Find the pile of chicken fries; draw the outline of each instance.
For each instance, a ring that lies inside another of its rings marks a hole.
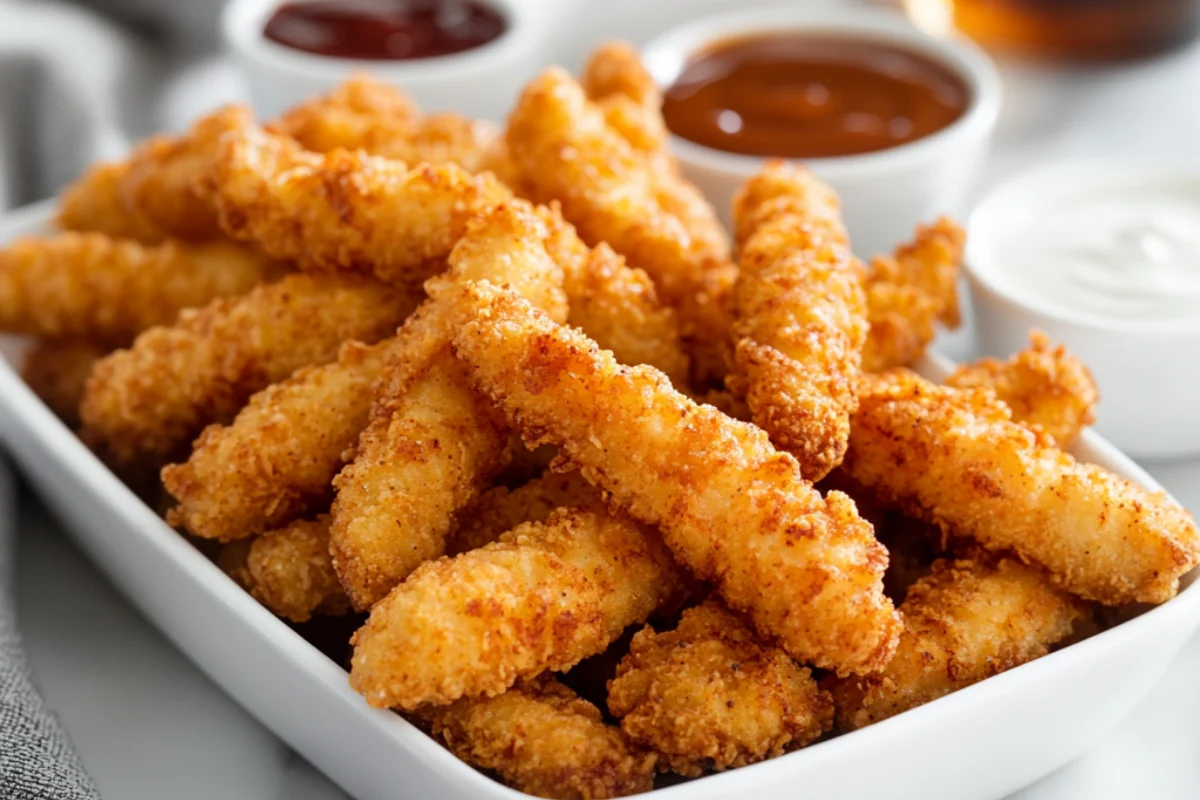
[[[668,154],[658,91],[631,49],[614,43],[596,49],[579,79],[552,67],[524,87],[503,128],[453,115],[424,115],[398,90],[361,76],[263,125],[244,107],[221,108],[182,134],[143,142],[126,161],[96,165],[61,196],[57,233],[15,242],[0,253],[0,330],[32,336],[25,379],[101,458],[270,611],[296,624],[324,615],[361,622],[351,641],[349,681],[370,705],[398,710],[464,760],[517,789],[549,798],[606,798],[651,790],[660,772],[693,777],[763,761],[887,718],[1046,654],[1175,595],[1179,577],[1200,562],[1200,538],[1187,511],[1065,451],[1091,419],[1098,392],[1086,367],[1039,335],[1013,359],[965,365],[941,386],[909,371],[941,326],[958,325],[957,278],[964,233],[952,220],[933,220],[893,253],[863,261],[852,251],[835,193],[799,166],[770,162],[735,197],[732,233]]]

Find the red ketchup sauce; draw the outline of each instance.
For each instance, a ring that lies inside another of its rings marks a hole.
[[[411,60],[456,54],[482,46],[500,37],[507,30],[507,20],[493,6],[473,0],[316,0],[312,2],[291,2],[281,5],[265,24],[264,35],[267,39],[291,48],[314,54],[341,58],[371,60]]]

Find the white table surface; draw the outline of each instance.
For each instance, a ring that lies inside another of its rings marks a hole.
[[[345,796],[238,707],[179,654],[85,561],[32,495],[22,497],[18,593],[22,628],[38,683],[60,716],[106,799],[133,800],[233,798],[251,800],[332,800]],[[1008,102],[1000,124],[994,157],[981,188],[1028,164],[1063,158],[1123,155],[1200,165],[1200,43],[1186,50],[1141,64],[1096,71],[1051,70],[1027,65],[1001,65]],[[1200,636],[1186,647],[1147,700],[1093,751],[1017,795],[1021,800],[1124,799],[1132,796],[1165,799],[1200,797],[1200,683]],[[1146,465],[1186,506],[1200,510],[1200,459],[1190,462]],[[227,66],[216,61],[197,72],[195,82],[223,88],[210,93],[211,102],[238,97],[241,88]],[[969,336],[947,339],[942,348],[955,358],[970,354]],[[195,113],[183,103],[179,115]]]

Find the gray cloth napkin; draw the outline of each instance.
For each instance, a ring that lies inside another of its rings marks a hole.
[[[16,510],[13,477],[6,461],[0,457],[0,795],[7,800],[28,800],[52,798],[56,800],[98,800],[99,795],[75,753],[60,723],[33,686],[18,634],[15,604],[15,568]]]

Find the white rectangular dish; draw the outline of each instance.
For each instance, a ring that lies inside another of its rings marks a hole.
[[[396,714],[368,707],[349,687],[345,671],[254,601],[120,482],[27,388],[16,373],[20,341],[7,339],[0,362],[0,437],[44,500],[79,544],[136,606],[199,667],[263,723],[356,798],[525,798],[467,766]],[[713,800],[731,797],[778,798],[801,796],[828,800],[873,797],[970,800],[1001,797],[1067,763],[1108,731],[1143,697],[1200,622],[1200,589],[1192,572],[1177,598],[1109,631],[897,717],[768,762],[658,790],[660,800]],[[1160,488],[1149,475],[1094,433],[1087,432],[1074,453],[1155,491]],[[0,221],[0,243],[48,229],[52,206],[39,203]],[[931,357],[921,368],[929,377],[944,377],[947,362]]]

